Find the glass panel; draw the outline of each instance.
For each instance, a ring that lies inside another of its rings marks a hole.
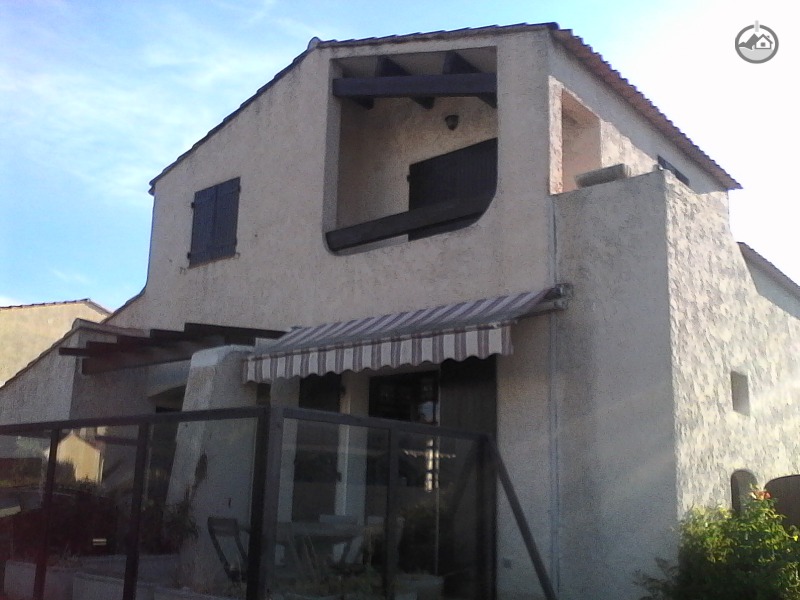
[[[32,597],[35,573],[35,563],[42,539],[43,513],[42,509],[44,488],[47,468],[47,458],[50,442],[50,431],[44,430],[38,433],[21,436],[11,435],[0,436],[0,563],[4,568],[4,591],[9,597],[26,598]]]
[[[58,447],[51,520],[50,543],[51,560],[63,566],[85,562],[83,558],[124,552],[122,541],[125,537],[130,504],[130,483],[132,479],[135,451],[136,427],[109,435],[108,428],[86,428],[62,431]]]
[[[50,431],[42,431],[41,435],[19,436],[10,435],[0,436],[0,562],[8,559],[35,562],[41,536],[42,514],[41,510],[50,438]]]
[[[397,591],[413,591],[424,598],[428,594],[440,594],[444,598],[480,598],[478,576],[486,570],[479,568],[479,529],[480,517],[490,503],[486,502],[479,503],[476,481],[477,464],[473,441],[437,436],[433,429],[431,435],[411,434],[399,434],[399,486],[394,496],[399,503],[402,526],[402,533],[399,546],[399,570],[397,578]],[[487,548],[490,544],[484,543],[480,548]]]
[[[139,583],[181,588],[222,597],[244,598],[250,524],[250,508],[256,425],[256,418],[203,421],[158,423],[151,427],[143,492],[140,538]]]
[[[275,585],[287,598],[341,596],[366,599],[382,597],[382,568],[384,560],[384,524],[386,512],[387,433],[383,430],[288,419],[284,422],[277,534]]]
[[[491,597],[490,585],[497,580],[499,599],[540,587],[504,491],[496,484],[493,473],[481,473],[475,442],[443,435],[433,424],[422,433],[402,431],[404,424],[392,425],[392,437],[385,421],[376,427],[335,425],[287,418],[282,424],[277,513],[263,514],[267,526],[278,520],[274,573],[284,600],[326,595],[358,600],[385,598],[384,590],[395,589],[395,600],[428,598],[463,599]],[[139,580],[140,592],[147,596],[154,585],[185,587],[222,597],[243,598],[247,573],[256,417],[213,421],[160,423],[150,427],[144,465]],[[46,591],[55,584],[57,573],[74,571],[75,597],[121,597],[134,486],[139,425],[62,430],[57,449]],[[0,436],[0,555],[6,566],[24,565],[4,583],[7,596],[25,598],[31,595],[35,571],[31,563],[41,545],[42,509],[50,435],[46,429],[36,434]],[[80,572],[106,576],[103,590],[81,588],[93,580]],[[390,473],[390,438],[397,452],[397,472]],[[532,525],[535,534],[548,529],[540,514]],[[388,498],[398,517],[387,524]],[[396,580],[386,582],[382,578],[396,567]],[[541,547],[546,547],[547,537],[536,537]],[[21,587],[10,589],[12,579]]]
[[[127,517],[130,511],[130,482],[132,477],[133,455],[128,448],[107,440],[103,428],[62,430],[57,450],[48,539],[45,597],[52,597],[56,590],[71,585],[72,573],[79,570],[89,571],[114,563],[113,554],[124,552],[121,542],[127,532]],[[42,431],[40,435],[18,436],[0,436],[0,551],[0,559],[12,561],[6,564],[4,590],[11,597],[28,598],[32,596],[36,557],[42,543],[43,499],[50,443],[50,431]],[[118,556],[119,571],[124,570],[124,557]]]
[[[74,585],[75,598],[95,596],[99,593],[110,600],[121,597],[130,521],[138,426],[114,427],[103,426],[62,430],[57,452],[57,461],[50,529],[50,564],[60,568],[48,567],[48,586],[60,580],[62,585]],[[103,589],[99,592],[95,590],[98,575],[103,576]]]

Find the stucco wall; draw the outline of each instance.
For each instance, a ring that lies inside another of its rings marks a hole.
[[[737,468],[753,471],[760,486],[775,477],[800,473],[800,321],[771,303],[757,292],[740,251],[730,234],[725,200],[714,196],[697,197],[669,174],[667,178],[668,200],[670,326],[673,348],[679,511],[684,511],[694,505],[720,504],[730,505],[730,476]],[[734,411],[731,396],[731,370],[746,375],[749,381],[750,416]]]
[[[410,164],[471,145],[497,136],[497,111],[477,98],[441,98],[428,110],[407,99],[388,99],[376,102],[374,109],[366,110],[352,102],[342,103],[342,118],[337,206],[337,225],[342,227],[409,210],[408,186],[406,182]],[[444,117],[451,114],[459,114],[459,126],[452,131],[445,125]]]
[[[567,51],[555,43],[551,53],[552,78],[601,118],[602,167],[625,163],[631,167],[634,174],[641,174],[652,171],[660,154],[690,179],[692,189],[700,193],[720,190],[720,185],[642,117],[622,98],[594,76]],[[698,102],[703,99],[698,95]]]
[[[498,194],[488,211],[478,223],[459,231],[349,256],[332,256],[323,240],[323,215],[336,194],[338,166],[338,126],[341,101],[329,95],[330,59],[364,49],[335,48],[316,51],[156,183],[153,238],[147,287],[136,308],[114,322],[131,325],[139,314],[153,327],[179,327],[188,320],[240,325],[280,328],[410,309],[513,291],[544,288],[551,283],[548,261],[550,239],[546,144],[534,141],[548,139],[547,37],[508,35],[497,38],[499,169]],[[238,175],[241,179],[237,257],[190,268],[186,257],[191,234],[193,192]],[[403,52],[426,51],[453,47],[448,45],[407,43]],[[440,152],[435,137],[429,149],[418,148],[420,154]],[[373,46],[368,51],[374,55],[397,48]],[[471,38],[472,47],[493,41]],[[463,122],[457,131],[469,132],[470,122]]]
[[[39,357],[36,363],[6,383],[0,390],[0,423],[5,424],[34,422],[69,418],[74,379],[76,374],[76,361],[74,357],[60,356],[55,348]],[[62,345],[66,347],[76,347],[79,343],[79,333],[73,332],[64,339]]]
[[[554,483],[552,470],[554,425],[551,414],[551,379],[550,328],[552,316],[540,316],[521,321],[512,328],[513,355],[497,357],[497,411],[498,447],[524,511],[539,551],[551,576],[555,575],[553,528],[555,527]],[[506,600],[540,598],[540,588],[517,526],[503,493],[498,490],[497,535],[497,549],[498,565],[497,582],[499,598]]]
[[[192,515],[199,527],[200,533],[196,539],[186,540],[181,548],[179,583],[183,585],[191,584],[200,589],[224,588],[227,580],[206,528],[208,517],[236,518],[242,526],[248,527],[250,520],[250,501],[252,485],[256,420],[249,418],[231,420],[184,422],[179,424],[175,438],[176,447],[169,487],[168,502],[173,503],[188,498],[192,500]],[[191,362],[184,405],[184,410],[191,411],[256,405],[256,387],[241,385],[241,360],[250,348],[239,346],[229,346],[196,352]]]
[[[677,515],[675,492],[676,486],[667,269],[666,205],[662,174],[654,173],[562,194],[555,198],[557,239],[558,279],[573,283],[575,293],[568,310],[557,315],[554,345],[558,360],[556,415],[558,426],[558,514],[561,593],[563,598],[632,599],[642,595],[632,584],[635,569],[651,569],[654,555],[670,555],[674,547],[673,531]]]

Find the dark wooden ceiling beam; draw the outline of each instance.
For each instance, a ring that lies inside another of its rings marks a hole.
[[[97,356],[111,353],[134,352],[146,352],[158,347],[159,343],[148,339],[147,342],[129,341],[106,342],[94,341],[86,341],[86,349],[91,352],[93,356]]]
[[[163,343],[161,342],[157,342],[148,336],[139,336],[121,335],[117,335],[116,338],[118,343],[132,345],[130,346],[141,345],[151,345],[155,343]]]
[[[468,73],[466,74],[438,75],[417,75],[359,78],[335,78],[332,83],[334,96],[345,98],[368,97],[372,98],[425,97],[457,97],[478,96],[497,93],[497,78],[495,73]]]
[[[481,72],[480,70],[455,51],[450,51],[445,54],[443,66],[443,74],[447,75],[473,73],[477,73]],[[489,94],[483,94],[477,95],[480,99],[493,108],[497,108],[497,98],[495,89],[495,93]]]
[[[92,352],[85,348],[69,347],[60,347],[58,350],[59,355],[66,356],[84,357],[88,356],[92,356]]]
[[[181,342],[168,348],[153,348],[146,352],[123,352],[101,356],[95,356],[85,357],[82,362],[81,369],[82,374],[88,375],[121,370],[190,360],[193,354],[197,351],[218,346],[219,343]]]
[[[182,341],[187,339],[187,334],[183,331],[159,329],[150,329],[149,334],[151,339],[173,341]]]
[[[287,332],[279,330],[263,329],[240,327],[235,327],[219,325],[187,322],[184,326],[184,332],[193,336],[198,336],[219,335],[223,337],[230,343],[236,343],[250,345],[254,344],[256,338],[275,339],[279,338]]]
[[[379,57],[375,75],[378,77],[401,76],[410,76],[411,74],[399,64],[387,57]],[[435,101],[435,97],[412,97],[412,100],[421,106],[426,109],[431,109],[434,105]]]
[[[72,356],[82,358],[81,370],[83,374],[92,374],[180,361],[190,360],[193,354],[199,350],[231,344],[253,345],[256,338],[276,339],[284,335],[286,331],[217,325],[198,323],[186,323],[183,331],[159,329],[151,329],[148,336],[116,335],[115,342],[88,340],[83,348],[59,348],[59,355]]]

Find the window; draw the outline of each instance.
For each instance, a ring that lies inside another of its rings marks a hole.
[[[193,217],[191,248],[188,256],[190,266],[235,255],[236,250],[240,178],[235,178],[197,192],[192,207],[194,212]]]
[[[601,157],[601,130],[599,117],[586,107],[571,94],[564,90],[561,95],[561,127],[562,131],[561,174],[562,181],[555,186],[555,192],[567,192],[577,189],[576,176],[603,168]]]

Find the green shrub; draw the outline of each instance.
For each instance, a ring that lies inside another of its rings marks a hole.
[[[662,560],[656,560],[663,572],[663,577],[640,576],[639,583],[649,593],[641,600],[800,600],[800,541],[795,526],[783,527],[783,517],[775,511],[774,502],[767,492],[755,491],[739,515],[723,508],[693,510],[681,523],[677,565],[670,565]]]

